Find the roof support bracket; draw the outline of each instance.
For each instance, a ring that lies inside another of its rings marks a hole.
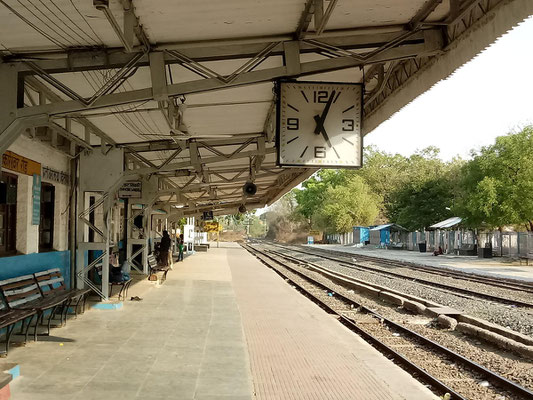
[[[301,73],[300,50],[300,41],[289,41],[283,43],[284,53],[284,63],[286,67],[288,76],[297,76]]]
[[[163,101],[168,99],[168,93],[166,71],[164,56],[164,52],[151,52],[149,55],[150,64],[150,68],[152,87],[153,96],[154,100],[159,101]]]

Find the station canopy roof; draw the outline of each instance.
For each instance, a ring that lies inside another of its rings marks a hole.
[[[81,150],[104,151],[110,146],[123,148],[126,154],[126,167],[145,175],[157,175],[161,178],[159,203],[169,204],[185,216],[213,209],[219,214],[230,212],[243,203],[250,209],[270,204],[313,173],[313,169],[276,167],[273,81],[289,77],[320,81],[361,82],[365,83],[364,130],[365,135],[410,101],[472,57],[519,21],[527,11],[514,12],[514,20],[498,20],[498,14],[504,7],[519,7],[522,1],[422,0],[229,0],[225,1],[125,0],[0,0],[0,66],[14,65],[19,78],[23,78],[23,95],[19,94],[16,116],[29,135],[75,155]],[[0,152],[15,139],[0,119]],[[242,185],[252,178],[259,188],[255,197],[243,198]],[[481,28],[489,23],[497,24],[488,33]],[[5,67],[0,72],[7,78]]]

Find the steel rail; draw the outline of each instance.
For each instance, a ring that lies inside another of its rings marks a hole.
[[[533,392],[480,365],[469,359],[411,330],[404,326],[382,316],[377,312],[350,299],[340,294],[336,293],[336,297],[341,299],[345,302],[356,305],[362,311],[379,319],[391,327],[421,342],[425,345],[441,352],[455,361],[459,362],[477,373],[487,378],[501,388],[508,390],[520,396],[524,399],[533,399]],[[348,322],[348,326],[352,328],[362,335],[364,339],[376,346],[379,350],[388,355],[392,355],[396,361],[409,371],[419,374],[424,381],[431,384],[440,389],[451,394],[453,399],[466,399],[423,369],[417,366],[370,334],[358,326],[355,321],[348,318],[335,310],[297,283],[293,281],[278,270],[274,269],[279,274],[296,286],[324,308],[339,316],[343,322]],[[241,244],[242,246],[253,254],[258,253],[295,273],[299,276],[326,290],[332,289],[295,269],[281,262],[268,254],[250,246]],[[304,261],[299,260],[301,264]]]
[[[313,250],[323,253],[325,252],[338,255],[342,257],[358,257],[376,263],[385,263],[389,265],[393,265],[418,270],[425,271],[444,276],[449,276],[460,279],[487,284],[498,287],[515,290],[521,290],[529,293],[533,293],[533,283],[521,282],[514,279],[506,278],[495,278],[468,273],[459,271],[455,271],[448,269],[443,270],[435,267],[404,261],[384,258],[360,254],[361,253],[351,253],[334,250],[314,249]]]
[[[381,269],[353,262],[353,261],[340,260],[340,259],[322,254],[307,252],[275,244],[275,246],[291,251],[319,257],[332,261],[335,261],[341,263],[346,267],[355,269],[366,270],[402,279],[420,283],[427,286],[449,290],[455,292],[459,292],[467,295],[485,299],[496,302],[505,304],[509,304],[521,307],[533,308],[533,303],[531,303],[483,293],[468,289],[431,281],[421,278],[411,277],[390,271],[385,271]]]

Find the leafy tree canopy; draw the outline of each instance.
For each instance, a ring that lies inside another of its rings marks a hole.
[[[533,230],[533,126],[528,126],[518,133],[498,137],[494,145],[484,147],[473,153],[473,159],[464,166],[462,173],[461,189],[458,210],[466,219],[467,224],[472,227],[484,226],[494,228],[512,224],[525,226],[529,230]]]
[[[316,226],[321,229],[328,232],[336,232],[343,233],[351,231],[353,226],[362,225],[368,225],[373,223],[379,212],[379,197],[373,193],[361,177],[357,176],[353,176],[346,179],[342,185],[333,186],[329,186],[325,191],[324,201],[321,207],[315,212],[316,219]]]

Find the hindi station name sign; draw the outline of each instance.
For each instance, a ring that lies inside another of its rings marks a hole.
[[[121,198],[141,198],[142,196],[142,182],[140,181],[131,181],[129,182],[125,182],[119,190],[118,195]]]
[[[6,169],[14,171],[23,174],[32,176],[36,174],[41,176],[41,164],[35,161],[26,158],[10,151],[6,151],[2,156],[2,167]]]
[[[70,175],[67,173],[60,171],[55,170],[51,168],[43,166],[42,169],[42,179],[47,180],[53,181],[64,185],[69,185],[70,183]]]

